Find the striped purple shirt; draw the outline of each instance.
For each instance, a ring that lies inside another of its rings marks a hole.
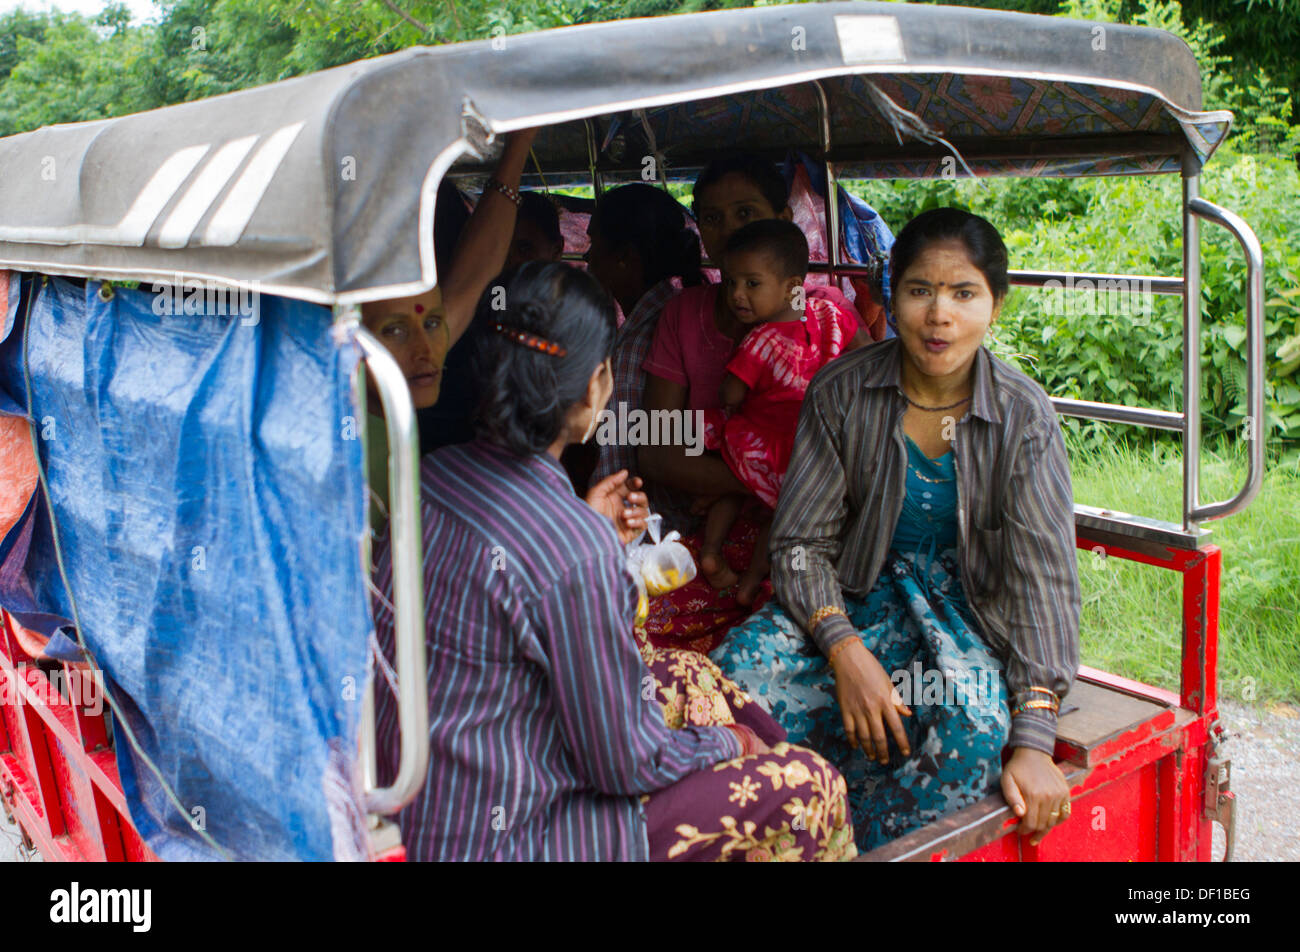
[[[409,858],[416,860],[642,860],[648,858],[646,826],[638,795],[659,790],[696,771],[741,755],[740,743],[725,727],[669,729],[632,635],[637,594],[612,525],[575,495],[562,466],[547,454],[522,459],[482,441],[441,449],[424,458],[421,472],[431,753],[427,779],[418,797],[398,816]],[[395,776],[399,747],[396,704],[381,675],[376,690],[380,778]],[[388,603],[392,598],[391,562],[386,538],[377,541],[376,583]],[[393,617],[384,603],[374,605],[379,644],[390,661],[393,655]]]

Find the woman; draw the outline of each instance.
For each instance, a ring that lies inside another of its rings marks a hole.
[[[468,328],[477,301],[490,280],[500,272],[511,247],[517,211],[522,201],[517,188],[536,130],[528,128],[508,137],[495,172],[457,238],[455,256],[445,274],[440,271],[437,286],[414,296],[362,303],[362,324],[390,351],[406,378],[415,410],[426,411],[439,401],[444,363],[450,350]],[[376,528],[386,521],[388,504],[388,444],[377,393],[368,382],[369,413],[366,435],[369,484],[374,502],[371,517]],[[439,190],[440,200],[458,201],[454,189]],[[447,429],[447,421],[427,418],[421,421],[439,429]],[[436,432],[427,439],[434,445],[442,445]],[[455,222],[454,214],[442,219]]]
[[[750,327],[731,312],[717,285],[709,284],[684,290],[665,305],[644,360],[644,407],[649,411],[694,412],[720,409],[719,392],[727,362]],[[720,261],[727,241],[738,229],[754,221],[777,218],[788,221],[793,218],[786,181],[772,161],[739,154],[714,161],[701,174],[694,185],[693,204],[703,243],[712,261]],[[652,600],[645,632],[651,644],[689,647],[706,652],[715,649],[726,631],[766,600],[771,588],[750,577],[741,585],[718,592],[700,575],[686,587]],[[700,514],[718,497],[733,494],[753,496],[719,455],[693,455],[680,445],[641,446],[637,460],[655,501],[671,499],[667,514],[670,526],[688,534],[700,529]],[[721,554],[739,575],[745,576],[759,534],[761,505],[754,498],[746,515],[735,522]],[[808,298],[820,298],[852,312],[852,306],[836,288],[807,286]],[[685,542],[699,560],[700,538],[689,534]]]
[[[991,793],[998,785],[1034,843],[1069,815],[1069,788],[1053,760],[1057,713],[1076,671],[1079,600],[1069,468],[1054,408],[1041,388],[1018,370],[992,356],[982,343],[1008,291],[1006,248],[994,227],[982,218],[949,207],[924,213],[908,224],[893,246],[891,265],[898,338],[846,356],[821,371],[807,392],[790,464],[774,520],[771,546],[775,600],[731,635],[714,660],[786,728],[791,738],[822,751],[846,773],[860,849],[870,849]],[[1000,757],[1005,743],[1013,750],[1004,768]]]
[[[448,352],[443,362],[440,391],[436,405],[418,413],[421,432],[421,456],[445,445],[467,442],[474,438],[473,413],[478,401],[479,388],[470,366],[468,339],[463,338]],[[563,251],[563,244],[556,207],[548,197],[536,192],[522,192],[505,264],[508,269],[530,260],[558,261]],[[454,193],[449,207],[464,207],[458,193]],[[442,199],[440,194],[434,229],[441,223]],[[495,264],[495,260],[484,264],[485,268]],[[495,188],[483,194],[493,195]]]
[[[609,356],[614,333],[614,305],[590,276],[562,264],[530,263],[501,277],[507,308],[499,312],[485,293],[475,322],[474,355],[486,391],[479,412],[479,440],[430,453],[422,468],[431,760],[421,796],[398,816],[409,854],[414,859],[821,859],[853,856],[851,829],[846,825],[842,778],[813,752],[788,746],[771,720],[719,677],[706,659],[656,657],[648,669],[631,636],[637,596],[623,549],[644,521],[644,499],[620,472],[593,488],[585,502],[574,495],[558,460],[565,446],[589,439],[612,389]],[[376,719],[382,771],[394,775],[400,750],[394,699],[382,687]],[[385,546],[378,547],[376,625],[383,651],[392,654],[391,573]]]
[[[589,272],[619,304],[625,318],[615,338],[612,361],[614,389],[611,409],[617,417],[642,409],[642,394],[645,383],[642,367],[663,307],[681,288],[701,285],[699,238],[688,226],[686,210],[664,190],[647,184],[631,184],[603,193],[587,227],[591,244],[586,256]],[[618,470],[639,471],[635,446],[610,441],[601,444],[592,483],[599,482]],[[655,510],[666,516],[688,501],[656,490],[651,493]]]

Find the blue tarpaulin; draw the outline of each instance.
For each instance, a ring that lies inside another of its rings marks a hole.
[[[363,458],[350,382],[358,356],[353,344],[335,339],[329,309],[276,297],[226,294],[204,300],[120,288],[103,301],[97,284],[52,280],[36,290],[28,318],[31,406],[69,584],[62,583],[47,517],[32,519],[26,571],[36,603],[45,611],[80,622],[80,638],[109,681],[118,764],[134,823],[149,846],[164,860],[224,858],[325,860],[363,855],[357,738],[372,626],[359,547],[365,527]],[[0,349],[0,386],[19,407],[26,407],[21,314]]]

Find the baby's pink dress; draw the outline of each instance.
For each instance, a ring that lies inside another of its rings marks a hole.
[[[749,391],[740,409],[728,418],[722,410],[705,411],[705,447],[719,450],[735,475],[772,509],[776,506],[782,479],[789,462],[800,409],[806,391],[815,373],[846,348],[861,325],[855,313],[823,298],[808,296],[804,321],[761,323],[747,334],[726,365],[726,370],[747,384]]]

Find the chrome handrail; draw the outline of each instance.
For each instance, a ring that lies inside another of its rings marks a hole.
[[[1184,428],[1184,414],[1176,412],[1065,398],[1050,398],[1059,415],[1169,430],[1181,432]]]
[[[1262,485],[1265,456],[1264,423],[1264,302],[1262,246],[1250,226],[1237,214],[1198,197],[1191,197],[1186,206],[1192,215],[1226,228],[1241,245],[1247,264],[1246,292],[1247,356],[1247,439],[1250,444],[1247,477],[1243,486],[1230,500],[1200,506],[1194,493],[1188,515],[1189,522],[1219,518],[1240,511],[1254,499]]]
[[[415,798],[426,778],[429,758],[428,712],[421,526],[418,475],[419,446],[415,415],[404,374],[386,347],[357,322],[354,333],[383,406],[389,445],[389,488],[396,671],[400,754],[397,774],[390,786],[364,789],[366,811],[379,814],[395,813]],[[363,714],[362,742],[374,743],[373,714]],[[372,750],[362,750],[362,765],[368,781],[373,782]],[[366,690],[365,701],[372,702],[373,690]]]

